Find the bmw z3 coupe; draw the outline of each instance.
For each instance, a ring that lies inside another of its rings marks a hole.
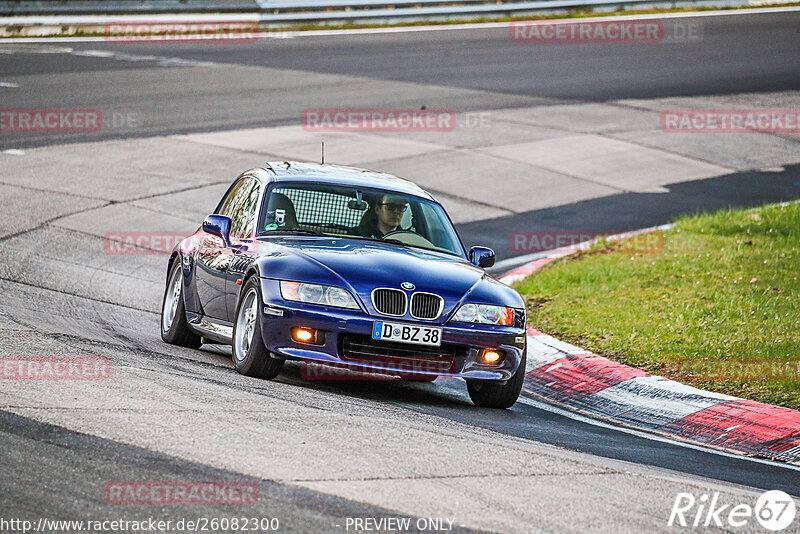
[[[456,376],[465,380],[470,398],[480,407],[509,408],[518,398],[525,375],[525,303],[516,291],[490,277],[483,269],[494,265],[494,251],[484,247],[465,249],[441,203],[414,183],[391,175],[346,167],[282,161],[247,171],[233,183],[213,213],[206,218],[196,233],[179,243],[170,255],[161,319],[161,335],[165,342],[195,348],[205,342],[231,344],[234,367],[244,375],[269,379],[279,375],[286,359],[422,380]]]

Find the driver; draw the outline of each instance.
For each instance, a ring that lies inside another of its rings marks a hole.
[[[355,233],[364,237],[371,238],[383,238],[386,234],[398,230],[404,213],[408,207],[406,201],[401,197],[390,195],[382,195],[370,208],[364,215],[359,225],[355,229]]]

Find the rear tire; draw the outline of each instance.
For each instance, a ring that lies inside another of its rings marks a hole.
[[[236,317],[234,324],[232,350],[233,363],[238,372],[247,376],[266,379],[273,379],[281,372],[285,360],[273,358],[264,345],[262,337],[260,314],[261,293],[258,278],[254,276],[248,279],[244,286],[237,306]]]
[[[473,380],[467,381],[467,389],[470,397],[474,404],[481,407],[504,409],[511,407],[517,400],[520,394],[524,379],[525,373],[526,360],[525,351],[523,351],[523,357],[517,370],[505,384],[501,384],[489,381],[483,381]]]
[[[189,330],[185,310],[183,295],[183,285],[181,263],[180,256],[174,262],[169,274],[162,304],[161,321],[161,338],[168,343],[191,348],[199,348],[203,342],[200,337]]]

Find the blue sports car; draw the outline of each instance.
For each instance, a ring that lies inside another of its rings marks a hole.
[[[161,319],[161,335],[165,342],[196,348],[205,342],[231,344],[234,365],[241,374],[270,379],[278,375],[287,359],[388,375],[427,381],[446,376],[466,379],[469,396],[477,406],[508,408],[518,399],[525,371],[525,308],[519,293],[487,275],[483,268],[494,265],[494,251],[480,246],[466,251],[443,207],[429,194],[412,182],[387,174],[346,167],[281,161],[245,172],[232,184],[212,215],[208,215],[197,232],[177,245],[170,256]]]

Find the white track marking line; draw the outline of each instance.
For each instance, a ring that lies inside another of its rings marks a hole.
[[[776,467],[780,467],[800,472],[800,466],[776,461],[740,455],[712,448],[672,439],[659,435],[622,426],[618,426],[598,420],[527,397],[521,395],[517,402],[545,411],[566,417],[573,420],[599,427],[621,432],[638,437],[712,454],[763,464]]]
[[[475,23],[423,26],[406,26],[383,28],[374,28],[326,30],[283,31],[256,33],[246,37],[250,40],[254,37],[282,39],[300,37],[314,37],[360,35],[462,30],[472,30],[506,28],[510,27],[510,22],[496,22],[494,23]],[[562,19],[542,19],[531,22],[555,24],[560,23],[571,23],[618,20],[637,20],[691,18],[723,16],[737,16],[776,13],[796,12],[800,11],[800,5],[783,7],[717,11],[632,15],[626,15],[615,17],[605,17]],[[102,35],[94,37],[52,37],[30,38],[0,38],[0,43],[40,43],[63,42],[103,42],[108,40]],[[171,21],[180,22],[179,17],[172,17]],[[528,22],[524,20],[513,21],[517,24]],[[0,26],[6,22],[0,17]]]
[[[11,54],[67,54],[79,57],[99,58],[125,62],[154,62],[161,67],[206,67],[210,68],[221,66],[222,64],[209,61],[190,60],[177,57],[135,54],[105,50],[77,50],[67,47],[52,47],[45,46],[34,48],[23,48],[16,50],[6,50],[2,53]],[[0,81],[0,87],[18,87],[18,84],[6,84]],[[4,42],[0,40],[0,46]]]

